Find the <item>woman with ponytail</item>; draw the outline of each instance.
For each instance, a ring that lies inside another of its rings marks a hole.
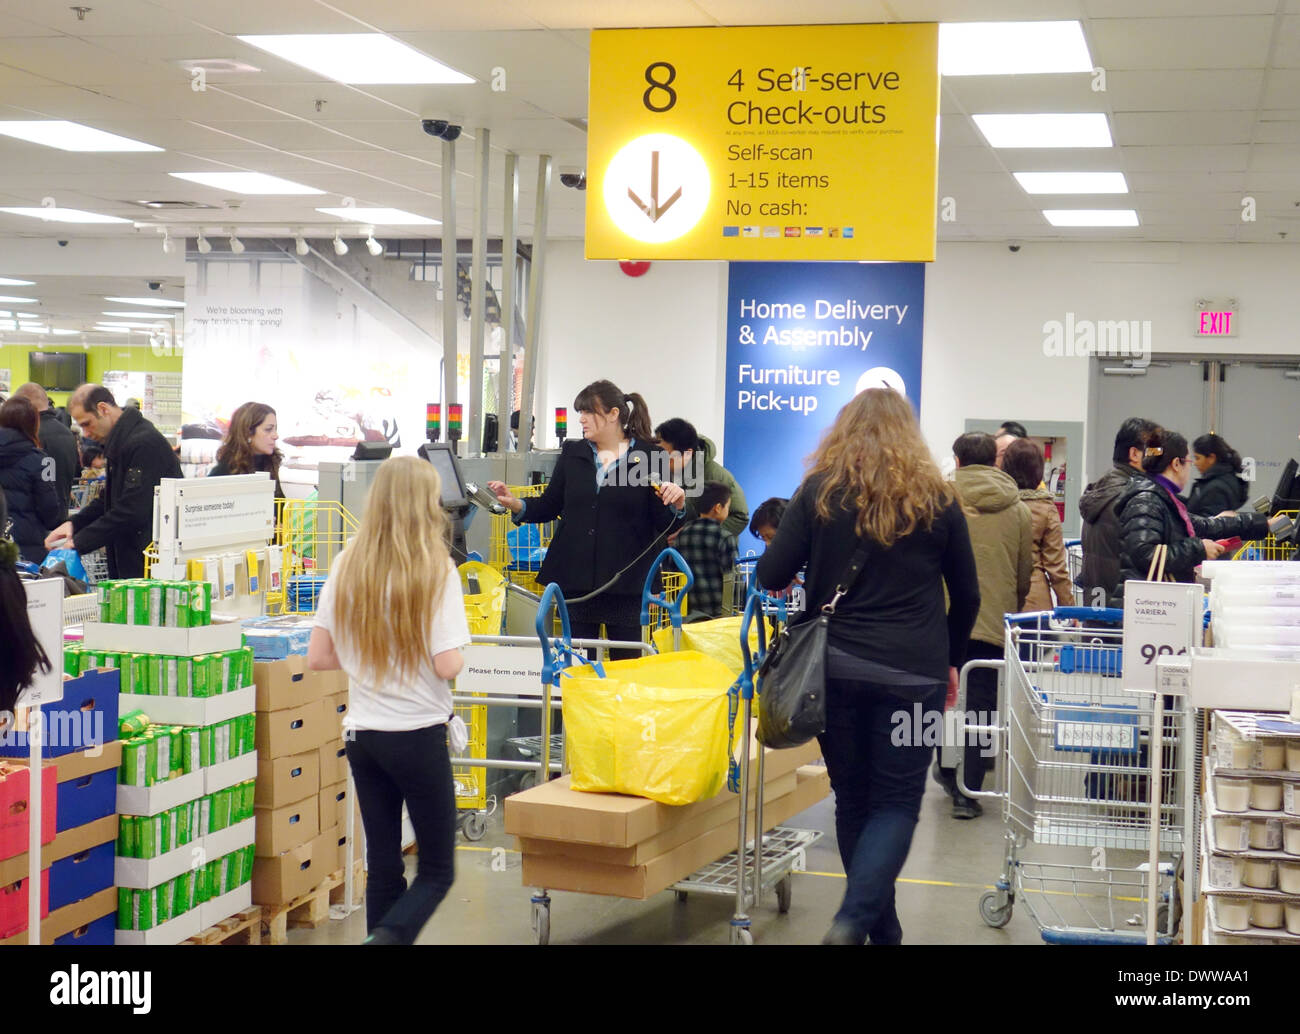
[[[1249,485],[1242,477],[1243,463],[1239,454],[1218,434],[1208,433],[1199,437],[1193,442],[1194,464],[1200,476],[1193,485],[1186,507],[1191,513],[1203,516],[1214,516],[1227,511],[1236,511],[1245,504],[1249,494]]]
[[[581,440],[566,441],[543,495],[525,502],[513,496],[502,482],[489,482],[489,488],[512,513],[516,524],[559,521],[539,574],[541,584],[557,583],[565,595],[574,638],[599,638],[602,624],[607,640],[640,641],[640,597],[647,574],[673,524],[684,515],[685,493],[681,486],[669,481],[669,456],[656,444],[646,403],[638,393],[625,394],[607,379],[588,384],[573,401],[584,433]],[[615,659],[637,655],[635,651],[610,651]]]
[[[17,573],[18,547],[4,533],[9,520],[4,496],[0,492],[0,714],[11,717],[20,694],[32,684],[38,672],[47,673],[51,668],[51,662],[35,635],[28,619],[26,591]]]
[[[1205,560],[1219,558],[1225,550],[1215,541],[1235,537],[1261,539],[1269,530],[1266,516],[1254,513],[1212,518],[1190,513],[1180,494],[1190,478],[1191,463],[1184,435],[1157,427],[1148,438],[1142,462],[1143,474],[1135,475],[1118,510],[1121,529],[1121,580],[1115,594],[1122,597],[1125,580],[1146,580],[1155,548],[1163,543],[1169,550],[1164,572],[1177,582],[1192,582],[1196,568]]]

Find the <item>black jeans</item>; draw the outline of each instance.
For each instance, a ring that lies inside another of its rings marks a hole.
[[[902,930],[895,907],[895,883],[908,854],[919,812],[933,740],[926,738],[927,721],[916,727],[915,715],[942,715],[946,686],[936,684],[919,703],[893,694],[893,687],[879,683],[830,679],[827,683],[827,728],[819,738],[835,795],[838,845],[848,884],[835,924],[851,929],[858,939],[870,938],[872,944],[901,944]]]
[[[368,884],[366,894],[367,932],[382,926],[392,931],[402,943],[413,943],[452,885],[454,877],[454,848],[456,807],[445,725],[434,725],[411,731],[355,731],[346,748],[357,792],[367,843]],[[401,841],[402,806],[405,801],[418,844],[418,863],[414,883],[407,887]]]
[[[975,715],[972,724],[987,725],[996,724],[992,718],[997,706],[999,671],[988,668],[974,668],[968,676],[965,710],[968,715]],[[977,733],[968,733],[963,759],[963,783],[972,791],[980,791],[991,759],[984,754],[989,748],[979,745]],[[1002,660],[1005,655],[1004,647],[973,639],[968,642],[967,660]],[[949,774],[956,770],[948,769]]]
[[[638,624],[623,625],[617,624],[605,624],[606,635],[602,637],[600,633],[602,627],[600,623],[571,620],[570,625],[572,639],[599,639],[604,638],[611,641],[637,642],[642,640],[642,627]],[[611,660],[633,659],[642,655],[639,651],[632,649],[610,649],[607,656]],[[588,657],[594,657],[596,653],[594,648],[588,650]]]

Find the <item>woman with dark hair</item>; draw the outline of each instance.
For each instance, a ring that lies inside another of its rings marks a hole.
[[[899,944],[903,935],[895,905],[895,883],[910,848],[934,745],[916,723],[938,728],[944,708],[956,701],[957,677],[980,606],[979,583],[966,519],[956,494],[932,460],[908,400],[888,388],[865,389],[844,406],[811,459],[811,469],[782,516],[774,539],[756,565],[762,586],[786,586],[805,563],[808,617],[835,600],[826,656],[826,730],[819,738],[836,799],[836,835],[848,885],[824,944]],[[899,715],[908,716],[910,733],[901,730]],[[945,615],[945,586],[950,602]]]
[[[1180,495],[1190,477],[1191,463],[1188,456],[1188,443],[1182,434],[1157,427],[1148,437],[1142,462],[1143,473],[1135,475],[1118,510],[1121,528],[1121,580],[1115,593],[1122,597],[1125,580],[1146,580],[1156,546],[1163,544],[1169,548],[1164,572],[1178,582],[1193,582],[1195,568],[1208,559],[1217,559],[1225,550],[1216,540],[1235,537],[1263,538],[1269,530],[1266,516],[1253,513],[1213,518],[1190,513]]]
[[[685,494],[681,486],[667,480],[668,457],[655,441],[646,403],[638,393],[626,394],[608,380],[588,384],[575,398],[573,406],[580,416],[583,439],[566,441],[543,495],[525,502],[513,496],[503,482],[489,482],[489,488],[514,515],[515,524],[559,521],[539,573],[541,584],[557,583],[565,595],[574,638],[600,638],[600,625],[606,626],[605,638],[620,641],[641,641],[640,598],[647,573],[668,531],[684,514]],[[615,659],[637,655],[635,651],[610,651]]]
[[[6,499],[10,518],[13,523],[12,536],[24,560],[39,564],[48,555],[44,543],[48,533],[66,520],[66,506],[59,502],[55,463],[40,447],[38,414],[27,398],[15,396],[0,406],[0,487]]]
[[[1026,611],[1040,611],[1073,604],[1073,594],[1067,566],[1060,516],[1054,497],[1042,484],[1045,457],[1035,442],[1027,438],[1018,438],[1010,443],[1003,455],[1002,468],[1016,483],[1020,500],[1029,508],[1032,522],[1032,547],[1034,570],[1031,586],[1024,605]]]
[[[1203,516],[1215,516],[1226,511],[1235,511],[1245,504],[1249,494],[1249,484],[1242,478],[1243,464],[1241,457],[1226,441],[1216,434],[1208,433],[1197,438],[1193,443],[1194,463],[1200,476],[1193,485],[1186,505],[1189,512]]]
[[[7,716],[13,714],[18,697],[32,682],[38,672],[49,672],[52,664],[32,630],[28,616],[26,592],[14,566],[19,557],[17,545],[3,537],[8,518],[4,496],[0,494],[0,629],[5,630],[0,636],[0,712]]]
[[[236,409],[232,416],[227,434],[216,454],[217,462],[209,473],[209,477],[266,472],[270,475],[275,487],[275,497],[282,500],[285,496],[279,478],[279,471],[283,456],[276,446],[278,436],[275,410],[263,403],[247,402]]]

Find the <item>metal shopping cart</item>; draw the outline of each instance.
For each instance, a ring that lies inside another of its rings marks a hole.
[[[955,719],[959,742],[966,741],[961,729],[995,739],[1001,764],[997,790],[971,794],[959,766],[958,787],[964,794],[1001,798],[1007,850],[997,887],[979,900],[980,915],[990,927],[1006,926],[1017,900],[1022,901],[1048,943],[1145,943],[1148,935],[1135,907],[1146,899],[1150,869],[1109,865],[1108,851],[1146,851],[1152,840],[1152,821],[1158,824],[1160,853],[1174,856],[1181,852],[1185,796],[1180,759],[1180,712],[1166,708],[1162,697],[1121,690],[1123,611],[1062,607],[1056,611],[1007,617],[1004,661],[970,661],[962,670]],[[971,721],[964,708],[967,675],[975,667],[992,667],[1004,673],[997,714],[992,721]],[[1159,942],[1170,943],[1178,921],[1172,864],[1159,864]],[[1087,849],[1086,863],[1023,859],[1019,854],[1029,840],[1043,846]],[[1151,804],[1153,777],[1159,789],[1155,813]]]
[[[1068,577],[1072,586],[1076,589],[1080,587],[1080,580],[1082,572],[1083,556],[1081,539],[1065,539],[1064,544],[1066,555]]]

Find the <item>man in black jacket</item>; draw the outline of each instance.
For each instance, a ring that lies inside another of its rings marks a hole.
[[[76,389],[69,402],[69,410],[84,434],[104,444],[107,463],[107,481],[103,495],[47,536],[46,548],[52,548],[70,537],[78,552],[84,554],[106,546],[110,578],[142,577],[144,570],[143,552],[152,539],[153,490],[163,478],[180,478],[183,472],[169,442],[136,409],[119,409],[111,393],[100,384],[86,384]]]
[[[76,437],[62,422],[51,405],[45,389],[33,381],[19,386],[14,396],[26,398],[36,410],[40,417],[39,434],[42,449],[55,461],[55,484],[60,504],[66,508],[69,504],[72,485],[80,473],[79,453]]]
[[[1083,519],[1082,534],[1083,565],[1078,581],[1081,601],[1087,606],[1100,607],[1116,604],[1114,592],[1120,581],[1121,531],[1118,507],[1128,491],[1132,479],[1140,470],[1147,440],[1158,424],[1143,418],[1131,417],[1122,424],[1115,438],[1112,469],[1086,488],[1079,502],[1079,510]]]

